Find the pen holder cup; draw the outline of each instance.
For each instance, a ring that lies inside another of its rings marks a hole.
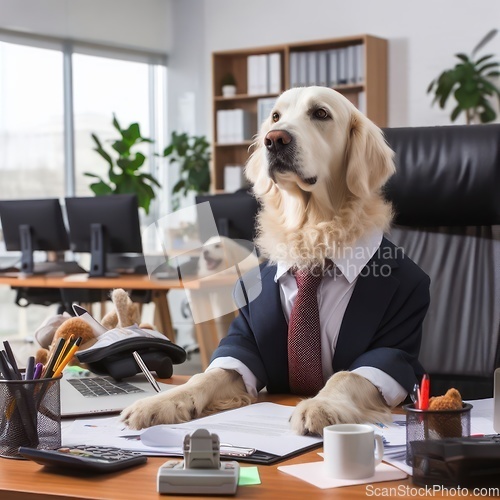
[[[412,442],[417,441],[464,437],[470,436],[471,422],[471,414],[472,404],[464,403],[462,409],[452,410],[420,410],[415,408],[413,404],[406,405],[402,406],[406,413],[406,461],[409,466],[413,464]]]
[[[60,377],[51,379],[23,380],[0,380],[0,457],[20,459],[24,458],[17,452],[20,446],[42,449],[55,449],[61,446],[61,418],[60,395]]]

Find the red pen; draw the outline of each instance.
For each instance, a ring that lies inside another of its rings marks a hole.
[[[423,374],[422,380],[420,388],[419,409],[422,410],[427,410],[429,405],[430,382],[428,374]]]

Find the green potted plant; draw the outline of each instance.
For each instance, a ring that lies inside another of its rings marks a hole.
[[[228,73],[226,74],[225,74],[221,81],[221,87],[222,95],[225,97],[232,97],[236,95],[236,80],[233,74],[232,73]]]
[[[197,194],[208,193],[210,186],[210,161],[211,157],[209,144],[204,136],[191,136],[186,133],[177,133],[173,131],[170,144],[165,149],[162,156],[169,159],[169,164],[177,164],[179,167],[180,178],[172,189],[172,206],[175,211],[180,207],[180,195],[186,196],[189,192],[193,192]]]
[[[473,49],[470,56],[462,53],[454,55],[461,61],[452,68],[444,71],[430,83],[426,93],[434,93],[433,105],[436,101],[443,110],[451,94],[457,102],[450,116],[452,123],[464,111],[467,124],[476,123],[486,123],[495,120],[497,115],[490,103],[490,97],[495,96],[500,99],[500,90],[492,79],[500,75],[498,69],[500,63],[492,60],[493,54],[486,55],[476,59],[476,53],[496,35],[497,30],[493,29]]]
[[[151,174],[139,171],[145,162],[146,158],[141,152],[132,150],[142,143],[153,143],[151,139],[142,137],[138,123],[133,123],[126,129],[122,128],[113,114],[113,125],[120,135],[119,139],[112,141],[111,147],[115,152],[115,154],[110,153],[104,148],[102,143],[93,132],[92,137],[96,146],[94,150],[109,164],[107,180],[96,174],[87,172],[83,174],[98,180],[89,186],[96,195],[103,195],[133,193],[137,195],[139,206],[145,209],[145,214],[149,214],[150,203],[155,197],[154,187],[161,187],[159,183]]]

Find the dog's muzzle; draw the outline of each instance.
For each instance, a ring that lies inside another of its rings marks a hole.
[[[265,135],[264,144],[267,150],[267,156],[269,168],[269,174],[272,180],[276,182],[276,174],[289,172],[297,175],[306,183],[312,185],[316,183],[318,177],[304,178],[302,175],[296,159],[296,142],[293,136],[288,132],[284,130],[272,130]]]

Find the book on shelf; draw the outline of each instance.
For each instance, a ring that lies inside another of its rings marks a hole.
[[[281,73],[281,53],[272,53],[267,56],[268,58],[268,87],[267,92],[273,94],[279,94],[282,88]]]
[[[297,52],[291,52],[289,57],[290,65],[290,84],[291,88],[293,88],[299,86],[299,82],[298,84],[299,79],[298,54]]]
[[[360,44],[355,46],[356,69],[356,83],[364,83],[365,76],[364,53],[364,45]]]
[[[318,51],[310,51],[306,53],[307,61],[307,85],[311,86],[318,85]]]
[[[227,144],[243,142],[251,139],[255,131],[255,114],[243,109],[235,108],[237,109],[225,110],[217,110],[217,142],[220,144]]]
[[[328,87],[335,87],[338,83],[338,49],[332,49],[328,51]]]
[[[297,85],[301,87],[307,85],[307,53],[305,52],[299,52],[298,55],[298,80]]]
[[[224,168],[224,191],[229,192],[234,192],[238,190],[247,186],[248,184],[244,174],[244,167],[240,165],[226,165]]]
[[[337,49],[338,53],[337,65],[338,71],[338,80],[337,84],[344,84],[348,83],[348,73],[347,52],[347,48],[341,48]]]
[[[327,50],[323,50],[318,52],[318,78],[317,85],[322,86],[328,86],[329,82],[328,83],[329,65],[329,57],[328,59],[329,54]]]
[[[281,90],[282,86],[281,77],[281,53],[270,53],[272,54],[252,55],[248,56],[247,61],[247,91],[249,95],[256,95],[270,93],[274,93],[278,94]]]
[[[270,98],[262,98],[258,99],[257,104],[257,126],[259,129],[263,122],[268,118],[272,111],[277,98],[272,97]]]

